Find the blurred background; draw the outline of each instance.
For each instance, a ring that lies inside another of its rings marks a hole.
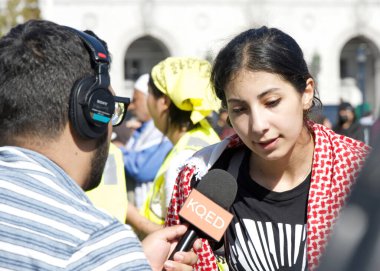
[[[42,18],[83,30],[90,29],[108,42],[113,61],[111,75],[113,87],[119,95],[131,96],[134,81],[142,74],[150,71],[151,67],[159,61],[169,56],[193,56],[205,58],[212,61],[220,48],[235,35],[246,29],[263,25],[278,28],[292,35],[301,46],[303,50],[312,74],[318,83],[317,87],[324,106],[324,113],[334,125],[336,121],[337,107],[342,100],[349,102],[355,107],[362,106],[358,113],[367,114],[369,110],[376,118],[380,113],[380,0],[200,0],[0,0],[0,35],[5,33],[11,26],[31,18]]]

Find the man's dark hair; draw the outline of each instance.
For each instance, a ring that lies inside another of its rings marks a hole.
[[[13,145],[26,138],[39,138],[44,141],[55,138],[60,135],[68,121],[69,100],[71,89],[77,79],[94,74],[89,55],[80,38],[63,26],[45,20],[32,20],[15,27],[6,35],[0,39],[0,145]]]

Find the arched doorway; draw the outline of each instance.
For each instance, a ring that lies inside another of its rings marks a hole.
[[[368,104],[375,113],[379,112],[380,84],[380,55],[379,48],[369,39],[363,36],[358,36],[349,40],[344,46],[341,52],[340,61],[340,75],[342,84],[341,95],[344,100],[351,102],[355,107],[359,104]],[[365,108],[361,108],[360,113],[364,113]]]
[[[152,67],[160,61],[170,56],[170,53],[166,46],[160,41],[156,39],[151,36],[143,36],[132,43],[127,50],[125,55],[124,62],[124,79],[127,81],[135,81],[140,75],[145,73],[149,73]]]

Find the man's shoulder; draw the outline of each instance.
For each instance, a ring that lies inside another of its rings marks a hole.
[[[48,266],[49,270],[57,270],[67,265],[74,257],[78,257],[78,262],[87,258],[85,254],[89,247],[95,247],[99,254],[114,250],[116,246],[113,235],[125,240],[139,247],[139,242],[131,229],[125,226],[105,212],[96,208],[87,199],[83,191],[71,191],[69,186],[61,186],[47,177],[49,175],[40,172],[16,174],[7,170],[0,170],[0,183],[3,188],[1,201],[8,203],[3,205],[0,211],[0,221],[7,221],[1,228],[0,242],[6,244],[4,253],[10,262],[17,262],[25,258],[24,264],[30,269],[36,269]],[[128,253],[129,249],[123,248],[124,254]],[[73,190],[77,190],[77,186],[73,183]],[[28,253],[28,260],[23,256]]]

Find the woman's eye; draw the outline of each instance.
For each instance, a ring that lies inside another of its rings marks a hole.
[[[240,113],[244,111],[246,109],[242,107],[235,107],[237,108],[232,108],[232,112],[235,113]]]
[[[274,107],[278,105],[281,99],[277,99],[275,100],[267,101],[265,104],[266,106],[272,108],[270,107]]]

